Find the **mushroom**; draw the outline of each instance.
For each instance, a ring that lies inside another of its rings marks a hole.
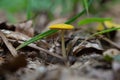
[[[62,54],[65,59],[67,56],[65,47],[64,34],[65,29],[66,30],[70,30],[74,28],[74,26],[66,24],[56,24],[49,26],[50,29],[61,30],[61,41],[62,45],[61,43],[62,50]]]
[[[111,21],[103,21],[105,22],[101,23],[97,26],[97,30],[100,31],[105,30],[103,29],[113,28],[117,27],[115,28],[120,27],[120,24],[117,24]]]

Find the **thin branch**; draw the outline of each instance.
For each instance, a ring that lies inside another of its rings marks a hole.
[[[37,46],[33,43],[29,44],[28,46],[37,50],[42,51],[50,55],[58,58],[64,60],[64,58],[54,53],[50,52],[49,51]],[[23,44],[21,43],[25,43],[22,41],[18,41],[18,43]],[[17,40],[13,40],[9,39],[10,41],[15,42]]]
[[[0,29],[0,36],[7,47],[11,53],[14,57],[18,56],[17,51],[16,50],[8,40],[4,34],[3,35],[3,31],[2,33]]]
[[[101,38],[109,43],[115,47],[120,50],[120,46],[111,40],[106,37],[104,37],[101,35],[99,35],[100,37]]]

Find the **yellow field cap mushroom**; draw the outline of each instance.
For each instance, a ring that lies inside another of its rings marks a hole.
[[[50,29],[54,29],[61,30],[70,30],[74,28],[74,26],[67,24],[56,24],[49,26]]]
[[[64,33],[65,30],[70,30],[74,28],[74,26],[67,24],[55,24],[48,27],[51,29],[61,30],[61,35],[60,33],[61,37],[61,42],[62,54],[65,59],[67,58],[66,50],[65,46]]]
[[[99,31],[104,30],[104,26],[105,25],[106,28],[119,27],[120,27],[120,25],[112,22],[113,21],[106,21],[105,20],[104,25],[102,23],[100,23],[97,27],[98,32]]]

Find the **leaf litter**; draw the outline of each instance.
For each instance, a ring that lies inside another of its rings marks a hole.
[[[116,55],[120,55],[119,50],[113,47],[116,47],[110,43],[110,42],[105,45],[99,38],[99,36],[95,37],[92,38],[85,41],[84,40],[89,37],[90,33],[83,31],[81,33],[81,30],[76,31],[66,32],[65,38],[65,42],[67,53],[68,58],[67,60],[62,57],[61,50],[61,42],[59,38],[59,32],[56,37],[54,35],[43,39],[34,43],[31,44],[21,49],[16,52],[17,56],[13,56],[13,51],[17,51],[15,49],[18,45],[31,38],[30,34],[29,34],[32,30],[28,31],[28,35],[26,34],[22,34],[25,32],[21,32],[18,30],[16,30],[16,26],[7,25],[4,21],[3,23],[0,23],[0,27],[4,25],[5,28],[1,27],[1,34],[2,32],[1,38],[0,45],[1,43],[0,50],[1,48],[0,55],[0,71],[1,69],[0,75],[0,79],[3,80],[118,80],[120,79],[119,74],[120,65],[119,61],[120,61],[118,56],[118,59],[116,59]],[[109,60],[107,56],[106,58],[105,55],[108,55],[113,60]],[[13,49],[9,48],[10,45],[7,45],[10,43]],[[109,44],[109,47],[105,48],[104,46],[108,46]],[[12,33],[12,35],[8,35],[11,33]],[[27,24],[26,22],[23,24]],[[7,30],[8,34],[6,33]]]

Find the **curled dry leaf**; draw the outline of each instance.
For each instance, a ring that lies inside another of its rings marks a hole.
[[[107,56],[107,55],[111,57],[113,57],[117,55],[120,55],[120,51],[116,49],[110,49],[106,50],[104,53],[103,51],[103,56]]]
[[[0,22],[0,28],[1,30],[14,31],[21,33],[30,37],[33,37],[34,33],[34,30],[32,26],[32,21],[31,20],[26,22],[25,22],[14,25],[8,24],[5,22]],[[10,32],[6,32],[4,33],[8,33]]]
[[[68,55],[76,55],[74,56],[79,55],[86,53],[90,53],[94,52],[98,53],[102,53],[103,49],[103,48],[99,40],[94,38],[92,39],[87,40],[85,39],[89,38],[90,34],[86,32],[80,31],[76,32],[75,33],[71,35],[71,38],[68,42],[67,47],[67,51]]]
[[[5,35],[7,38],[12,39],[18,40],[25,41],[30,39],[30,37],[26,35],[19,32],[15,32],[7,30],[1,30]]]
[[[34,30],[32,24],[33,24],[32,20],[29,20],[29,21],[21,23],[16,25],[16,30],[14,31],[22,33],[30,37],[33,37],[34,35]]]
[[[85,41],[83,45],[82,43],[81,45],[82,40],[83,41],[85,40],[80,39],[80,37],[77,41],[75,40],[74,40],[75,39],[77,38],[75,38],[72,40],[76,41],[76,44],[75,42],[72,48],[73,50],[73,55],[80,55],[81,52],[82,54],[85,53],[90,53],[95,52],[100,53],[104,50],[103,49],[100,42],[98,41],[100,40],[92,39],[94,40]],[[68,44],[68,46],[69,46],[69,45]]]
[[[94,40],[90,40],[85,42],[84,44],[81,45],[81,43],[80,43],[74,47],[73,52],[74,54],[77,54],[78,52],[83,51],[83,52],[86,52],[89,53],[89,52],[97,52],[97,53],[101,53],[103,49],[100,43],[99,40],[95,40],[95,39]],[[88,50],[86,51],[86,50]],[[88,51],[88,52],[87,51]]]

